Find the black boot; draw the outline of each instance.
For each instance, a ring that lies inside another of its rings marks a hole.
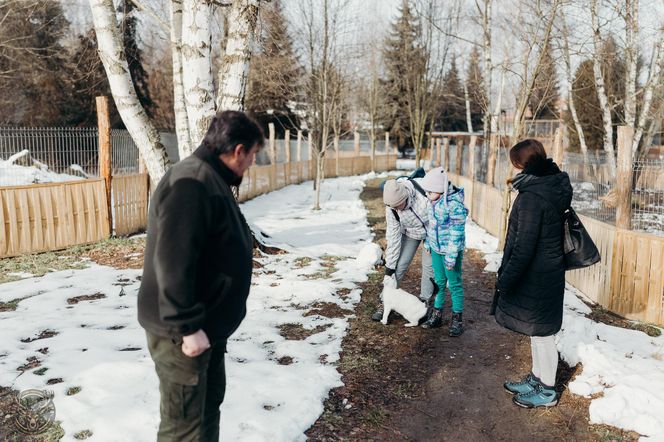
[[[373,314],[371,318],[372,320],[377,322],[381,321],[384,313],[384,309],[382,305],[381,303],[381,305]]]
[[[449,329],[449,335],[452,337],[457,337],[461,335],[464,331],[462,317],[462,313],[460,312],[458,313],[453,313],[452,320]]]
[[[435,328],[439,328],[442,324],[442,309],[433,308],[428,318],[421,326],[426,329]]]

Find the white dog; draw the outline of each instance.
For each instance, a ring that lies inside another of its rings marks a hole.
[[[383,294],[384,313],[381,321],[385,326],[388,322],[388,317],[391,311],[397,312],[410,322],[404,325],[407,327],[417,326],[420,319],[427,313],[427,305],[417,297],[401,289],[397,288],[396,278],[393,274],[392,276],[385,276],[383,282],[384,286],[382,296]]]

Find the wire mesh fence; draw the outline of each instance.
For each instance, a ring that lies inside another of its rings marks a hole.
[[[13,185],[24,185],[48,182],[75,180],[98,175],[98,145],[96,128],[42,128],[0,127],[0,185],[4,186]]]
[[[664,160],[639,160],[634,162],[634,166],[632,202],[632,228],[636,230],[641,230],[651,233],[664,235]]]
[[[572,206],[579,213],[600,221],[615,225],[617,201],[616,178],[616,162],[605,151],[590,151],[587,156],[573,152],[565,152],[561,168],[568,173],[574,191]],[[664,236],[664,159],[646,159],[633,161],[633,170],[631,216],[632,229]],[[508,149],[501,145],[496,152],[495,176],[493,186],[504,191],[511,170]],[[475,148],[475,179],[486,183],[488,156],[488,146],[480,142]],[[461,175],[469,177],[470,171],[470,151],[467,143],[463,148],[463,154],[461,158]],[[449,147],[449,155],[448,170],[457,174],[457,147],[452,143]]]
[[[99,176],[98,128],[48,128],[0,127],[0,186],[13,186],[77,180]],[[112,171],[114,175],[120,175],[137,173],[139,168],[139,159],[138,150],[127,130],[111,130],[112,158]]]

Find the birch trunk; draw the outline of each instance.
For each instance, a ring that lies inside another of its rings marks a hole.
[[[472,120],[471,113],[469,95],[468,90],[467,83],[464,83],[464,94],[466,111],[466,115],[467,131],[470,133],[474,132],[473,131]]]
[[[578,117],[573,95],[573,79],[569,46],[569,33],[565,15],[563,10],[561,10],[561,16],[563,27],[563,56],[565,68],[565,80],[568,98],[568,104],[575,128],[579,141],[581,151],[583,156],[585,173],[589,173],[590,165],[587,145],[583,128]]]
[[[150,121],[145,111],[138,100],[128,67],[114,6],[112,0],[88,0],[91,8],[100,57],[107,75],[112,95],[120,115],[143,159],[151,179],[155,182],[159,181],[171,164],[165,148],[161,143],[159,135],[156,129]]]
[[[625,0],[626,10],[625,21],[626,43],[625,51],[626,59],[627,76],[626,74],[624,113],[625,123],[628,127],[634,128],[636,117],[636,93],[638,50],[637,46],[638,34],[638,0]]]
[[[611,177],[616,177],[616,166],[615,153],[613,141],[613,134],[611,112],[606,91],[603,74],[601,69],[600,50],[601,47],[600,34],[597,12],[597,0],[593,0],[591,7],[591,15],[593,31],[593,44],[594,48],[593,61],[593,70],[597,94],[602,112],[604,132],[603,146],[608,155],[609,165]]]
[[[212,12],[210,2],[197,0],[183,0],[182,27],[182,64],[184,92],[188,122],[190,141],[188,156],[191,152],[191,148],[200,144],[215,113],[214,92],[213,78],[211,68],[211,30],[210,25]]]
[[[189,130],[183,82],[182,63],[182,0],[171,0],[171,13],[170,17],[171,23],[170,31],[173,72],[174,106],[175,123],[178,146],[179,157],[181,161],[192,152],[191,141]]]
[[[216,104],[218,110],[243,110],[249,65],[258,17],[259,0],[235,0],[232,5],[228,18],[228,35],[226,43],[226,48],[218,75]]]
[[[633,158],[639,158],[646,155],[649,148],[649,144],[643,143],[641,151],[637,157],[638,147],[643,134],[647,120],[651,117],[650,113],[654,92],[654,87],[660,83],[661,71],[661,55],[664,50],[664,30],[661,30],[660,40],[654,51],[653,57],[649,71],[649,77],[644,89],[643,102],[634,134],[632,148]]]
[[[497,122],[492,121],[491,106],[492,80],[493,71],[492,58],[492,0],[485,0],[484,8],[483,31],[483,39],[485,83],[485,88],[486,102],[484,120],[484,136],[485,144],[489,139],[489,135],[494,131],[498,129],[493,127]]]

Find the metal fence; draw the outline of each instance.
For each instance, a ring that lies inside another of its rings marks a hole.
[[[0,127],[0,186],[11,186],[77,180],[99,176],[98,159],[98,128],[48,128]],[[138,173],[138,150],[127,130],[111,130],[113,175]]]
[[[564,152],[561,168],[569,174],[574,193],[572,205],[577,212],[603,222],[615,225],[617,200],[615,165],[605,151],[593,151],[588,154],[587,161],[581,153]],[[633,230],[664,236],[664,159],[634,160],[633,167],[631,225]],[[507,148],[501,146],[497,149],[494,187],[503,191],[510,171],[510,165]],[[483,154],[488,158],[488,146],[478,143],[475,153],[475,180],[486,182],[486,165],[482,163]],[[468,178],[470,170],[469,164],[470,158],[469,146],[465,144],[463,148],[461,175]],[[457,173],[457,147],[450,143],[448,170]]]
[[[42,128],[0,127],[0,186],[34,184],[48,182],[76,180],[98,175],[98,145],[97,128]]]

